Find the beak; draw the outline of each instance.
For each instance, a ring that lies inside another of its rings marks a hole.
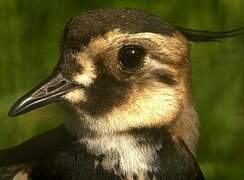
[[[60,97],[65,94],[77,88],[82,87],[78,83],[74,82],[63,77],[61,73],[54,73],[46,80],[40,84],[18,100],[11,108],[8,114],[11,117],[19,115],[27,112],[37,108],[43,106],[61,99]]]

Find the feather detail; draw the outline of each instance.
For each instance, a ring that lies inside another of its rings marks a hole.
[[[224,38],[235,37],[235,36],[244,35],[244,27],[239,28],[225,31],[217,31],[201,30],[191,29],[183,27],[177,26],[176,25],[176,29],[184,35],[189,41],[196,42],[204,42],[217,41]]]
[[[29,178],[29,174],[31,171],[31,166],[27,165],[16,165],[14,166],[8,167],[4,167],[0,169],[0,180],[28,180]]]

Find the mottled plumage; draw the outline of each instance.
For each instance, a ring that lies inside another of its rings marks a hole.
[[[198,31],[175,26],[160,18],[140,10],[128,9],[102,9],[89,11],[71,19],[65,28],[62,35],[60,60],[53,73],[49,78],[20,99],[12,108],[9,113],[10,116],[18,115],[52,102],[59,100],[65,102],[70,113],[70,118],[57,128],[33,138],[22,144],[0,152],[0,166],[12,166],[12,168],[2,169],[0,177],[7,179],[26,179],[28,175],[30,179],[36,180],[51,179],[67,180],[92,179],[96,180],[107,179],[133,179],[140,180],[144,179],[161,180],[200,180],[204,178],[197,162],[195,154],[198,135],[198,122],[196,113],[192,104],[191,93],[188,54],[189,56],[188,40],[197,41],[209,41],[240,34],[241,30],[221,32]]]

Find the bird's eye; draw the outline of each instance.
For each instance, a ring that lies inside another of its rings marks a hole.
[[[146,53],[144,48],[137,45],[126,45],[119,50],[118,57],[119,62],[122,69],[128,72],[134,72],[139,70],[143,67],[144,63],[144,60]]]

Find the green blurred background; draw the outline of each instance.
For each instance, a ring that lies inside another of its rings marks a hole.
[[[105,0],[101,1],[91,0],[51,0],[47,1],[41,0],[0,0],[0,124],[0,149],[15,145],[35,135],[57,126],[64,118],[63,110],[58,105],[50,105],[13,119],[7,116],[8,109],[15,100],[32,87],[49,75],[59,58],[58,44],[60,35],[65,24],[72,16],[77,15],[83,10],[108,7],[130,7],[143,9],[165,18],[178,25],[199,29],[222,30],[240,27],[244,25],[244,0],[150,0],[133,0]],[[237,37],[213,43],[191,43],[191,56],[193,87],[193,91],[196,107],[199,113],[201,125],[200,130],[200,141],[198,149],[198,158],[207,179],[221,179],[244,180],[244,94],[244,37]]]

